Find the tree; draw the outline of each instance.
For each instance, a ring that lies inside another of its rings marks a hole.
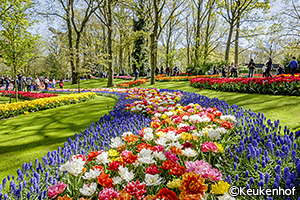
[[[184,2],[184,0],[177,0],[173,1],[174,6],[173,6],[171,10],[163,12],[163,10],[166,4],[166,0],[161,1],[157,0],[152,0],[151,3],[153,8],[154,14],[154,16],[151,16],[152,26],[152,30],[150,34],[150,56],[151,76],[151,84],[155,84],[155,68],[157,64],[157,45],[159,37],[169,21],[172,17],[179,15],[182,12],[177,10]],[[164,13],[164,17],[163,19],[163,15]]]
[[[2,56],[5,60],[5,64],[10,68],[14,78],[16,80],[18,72],[26,65],[26,61],[33,56],[32,51],[37,37],[33,35],[27,31],[34,23],[30,20],[30,14],[29,9],[33,7],[33,3],[29,0],[22,0],[18,1],[7,1],[8,5],[2,4],[0,6],[2,11],[5,8],[9,7],[11,8],[1,15],[1,25],[2,29],[0,32],[0,49]],[[18,99],[17,91],[18,89],[17,85],[17,81],[15,81],[16,102]]]
[[[236,46],[238,46],[238,39],[239,35],[240,23],[241,19],[248,13],[257,10],[255,9],[259,9],[268,10],[270,1],[268,0],[263,1],[257,0],[222,0],[220,7],[224,10],[221,14],[222,16],[229,25],[229,29],[228,36],[226,44],[225,59],[225,61],[229,62],[229,56],[230,46],[232,42],[232,37],[235,25],[236,26],[237,24],[236,41]],[[236,57],[238,54],[236,50],[236,52]]]
[[[99,20],[104,24],[107,29],[107,50],[108,58],[107,56],[109,74],[108,75],[108,80],[107,87],[114,87],[114,77],[113,58],[113,14],[114,6],[116,5],[117,1],[118,0],[105,0],[101,1],[97,0],[98,4],[97,11],[99,12],[95,12],[95,14]]]
[[[137,2],[135,2],[135,6],[132,9],[135,14],[134,13],[133,24],[133,33],[136,38],[135,39],[132,54],[132,59],[133,63],[132,66],[132,70],[135,71],[137,67],[140,71],[140,75],[144,73],[145,66],[147,65],[148,58],[148,54],[146,46],[146,38],[145,36],[148,31],[147,28],[149,22],[148,21],[147,15],[149,11],[146,7],[147,6],[146,2],[148,1],[144,0],[137,0]]]

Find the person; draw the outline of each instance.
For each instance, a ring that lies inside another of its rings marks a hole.
[[[122,76],[126,75],[125,74],[125,72],[123,68],[122,70]]]
[[[26,78],[26,80],[27,92],[30,92],[31,90],[32,83],[32,79],[30,75]]]
[[[271,71],[273,67],[272,63],[272,59],[270,58],[269,58],[267,63],[266,64],[267,67],[266,72],[266,78],[271,77],[273,77],[270,75],[270,71]]]
[[[147,69],[147,78],[150,78],[151,76],[151,70],[149,66]]]
[[[21,86],[22,75],[18,75],[18,80],[17,81],[18,87],[18,91],[22,91],[22,84]]]
[[[60,79],[59,85],[60,89],[63,89],[63,79]]]
[[[159,68],[157,67],[156,66],[155,71],[156,77],[159,73]]]
[[[21,89],[20,87],[21,91],[25,91],[26,89],[26,77],[24,76],[23,75],[20,82],[21,84]]]
[[[176,65],[173,69],[173,76],[176,76],[177,71],[177,67]]]
[[[139,72],[137,68],[136,69],[134,73],[135,75],[135,80],[139,79],[138,78]]]
[[[284,66],[281,64],[279,64],[279,66],[277,70],[277,75],[283,74],[284,72]]]
[[[249,73],[247,77],[249,77],[247,78],[253,77],[253,73],[255,68],[255,64],[253,60],[254,59],[251,59],[248,65],[249,71]]]
[[[177,75],[178,77],[181,72],[179,65],[177,68]]]
[[[36,76],[34,83],[34,88],[36,91],[39,90],[40,85],[40,81],[38,77]]]
[[[160,70],[161,72],[159,73],[164,74],[164,69],[162,65]]]
[[[170,76],[170,67],[168,67],[170,66],[166,67],[166,72],[167,76]]]
[[[55,88],[55,84],[56,84],[55,80],[55,76],[54,78],[53,76],[52,83],[53,88]]]
[[[225,66],[227,69],[227,77],[232,77],[233,73],[232,75],[232,71],[233,65],[230,65],[230,63],[227,67],[225,64]]]
[[[5,86],[5,91],[8,91],[9,83],[10,85],[10,80],[8,76],[6,76],[4,80],[5,85],[6,87]]]
[[[4,74],[2,77],[1,75],[0,81],[1,87],[3,87],[5,83],[4,82],[5,78]]]
[[[217,74],[217,64],[215,64],[215,66],[213,68],[213,75]]]
[[[222,77],[226,77],[226,66],[224,64],[223,67],[221,69]]]
[[[231,73],[233,77],[237,78],[238,76],[238,66],[236,63],[234,66],[232,62],[232,64],[231,67],[232,65]]]
[[[46,91],[48,88],[49,81],[48,77],[46,77],[44,82],[45,88]]]
[[[263,77],[266,77],[266,73],[267,67],[265,63],[263,67],[262,66]]]
[[[299,67],[297,60],[296,62],[296,57],[294,56],[293,55],[292,60],[287,66],[287,67],[291,66],[291,75],[294,76],[294,75],[296,72],[296,71]]]

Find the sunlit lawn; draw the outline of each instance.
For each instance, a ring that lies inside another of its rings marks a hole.
[[[105,114],[115,106],[116,100],[106,97],[97,96],[94,100],[72,105],[65,106],[53,109],[31,113],[0,121],[0,156],[1,160],[0,165],[0,181],[9,174],[16,175],[16,170],[21,167],[24,162],[34,162],[37,157],[39,160],[50,151],[57,150],[58,146],[63,146],[65,142],[67,142],[69,137],[74,139],[75,132],[79,133],[86,128],[86,125],[90,125],[92,122],[96,122]]]

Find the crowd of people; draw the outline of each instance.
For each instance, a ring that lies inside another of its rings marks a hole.
[[[36,76],[34,79],[30,74],[29,76],[19,75],[15,77],[8,76],[2,75],[0,78],[0,85],[1,87],[5,87],[6,92],[7,91],[9,90],[9,86],[12,85],[12,90],[15,90],[15,87],[17,87],[17,90],[20,91],[24,91],[31,92],[33,89],[33,91],[37,91],[41,89],[45,89],[47,90],[51,83],[51,87],[54,88],[55,88],[56,81],[54,77],[50,81],[48,77],[40,77]],[[63,79],[60,79],[59,83],[59,87],[62,88],[63,88]]]
[[[263,77],[272,77],[272,75],[270,73],[270,71],[274,69],[273,65],[272,58],[268,58],[268,61],[264,64],[263,68],[262,66]],[[286,66],[286,68],[291,68],[291,75],[294,76],[294,75],[299,68],[298,62],[296,61],[296,57],[292,57],[292,61]],[[256,66],[255,67],[255,62],[251,59],[248,65],[249,71],[248,78],[253,77],[253,73]],[[276,75],[284,74],[285,72],[285,68],[282,64],[279,64],[279,68],[278,66]]]
[[[221,73],[221,76],[224,77],[238,77],[238,65],[236,64],[230,63],[232,64],[224,65],[219,69],[218,70],[217,64],[212,68],[208,71],[208,75],[216,75]]]

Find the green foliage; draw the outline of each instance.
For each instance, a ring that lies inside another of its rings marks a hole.
[[[212,68],[213,68],[213,67],[216,63],[218,68],[219,68],[224,65],[227,65],[228,63],[228,62],[221,60],[222,61],[214,62],[200,62],[200,66],[199,67],[195,67],[193,64],[189,64],[188,68],[187,66],[187,71],[190,70],[193,75],[203,75],[207,74],[208,71]]]
[[[136,5],[136,17],[138,18],[133,20],[133,28],[134,34],[140,35],[138,36],[137,36],[134,42],[134,45],[132,55],[133,64],[132,67],[133,73],[137,67],[140,71],[140,75],[143,76],[144,74],[143,72],[147,65],[148,57],[148,52],[146,46],[146,40],[145,33],[147,32],[147,28],[146,28],[148,23],[147,21],[145,7],[144,8],[145,0],[139,0]]]
[[[35,55],[32,53],[37,37],[33,35],[26,30],[34,23],[29,20],[30,15],[29,9],[33,7],[33,3],[29,0],[20,0],[16,1],[8,0],[4,4],[0,4],[1,10],[5,10],[8,6],[10,8],[5,12],[1,14],[0,23],[2,29],[0,32],[0,50],[1,54],[4,59],[4,63],[9,67],[15,76],[21,68],[22,69],[26,64],[28,60]]]

